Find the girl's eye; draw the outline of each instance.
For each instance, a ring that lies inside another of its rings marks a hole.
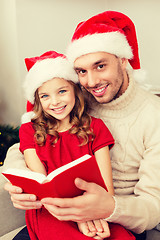
[[[62,94],[66,92],[67,91],[63,89],[59,91],[59,94]]]
[[[45,94],[40,97],[43,99],[44,99],[48,97],[48,96],[49,95]]]

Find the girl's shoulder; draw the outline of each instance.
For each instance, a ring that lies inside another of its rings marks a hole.
[[[94,133],[96,131],[100,131],[105,130],[103,131],[107,130],[108,132],[108,129],[104,122],[99,118],[94,118],[96,117],[91,116],[91,125],[90,126],[92,130],[93,128]]]
[[[99,118],[94,118],[96,117],[91,116],[91,127],[95,125],[100,124],[100,126],[103,125],[105,125],[103,121]]]
[[[23,124],[22,124],[19,131],[21,132],[24,131],[29,131],[34,132],[35,131],[33,127],[33,123],[32,122],[28,122]]]

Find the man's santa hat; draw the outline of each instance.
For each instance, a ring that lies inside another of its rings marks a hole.
[[[27,113],[25,113],[22,117],[22,123],[29,122],[34,115],[33,111],[34,105],[35,92],[41,85],[47,81],[57,77],[58,78],[63,78],[66,80],[70,80],[76,83],[78,82],[78,78],[77,75],[66,58],[65,55],[58,53],[54,51],[48,51],[40,56],[31,58],[27,58],[26,57],[25,62],[28,72],[26,76],[24,84],[24,88],[25,96],[27,100]]]
[[[117,57],[124,58],[128,59],[131,66],[134,70],[140,70],[140,63],[138,51],[138,46],[136,34],[135,27],[133,23],[130,18],[123,14],[119,12],[111,11],[106,11],[91,18],[86,21],[79,23],[73,35],[72,40],[67,49],[67,53],[66,54],[69,61],[73,64],[76,59],[81,56],[87,54],[97,52],[105,52],[116,55]]]

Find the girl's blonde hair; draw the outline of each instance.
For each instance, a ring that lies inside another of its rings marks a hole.
[[[75,98],[75,105],[70,114],[70,122],[73,127],[69,130],[70,134],[76,134],[82,141],[80,145],[81,146],[86,144],[94,139],[94,134],[90,128],[91,120],[91,118],[87,112],[87,105],[84,101],[84,99],[82,91],[80,86],[71,81],[68,82],[73,86],[74,90]],[[52,144],[53,143],[54,144],[58,141],[59,135],[57,130],[58,128],[58,122],[60,121],[43,111],[41,103],[39,97],[38,92],[38,88],[35,93],[34,110],[35,116],[32,120],[35,131],[35,138],[38,145],[42,146],[44,145],[46,140],[47,134],[54,136]]]

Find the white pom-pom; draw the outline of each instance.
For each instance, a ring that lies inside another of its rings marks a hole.
[[[137,69],[139,70],[133,70],[133,76],[136,82],[140,83],[141,84],[145,82],[146,76],[146,71],[141,69]]]
[[[27,112],[22,115],[21,119],[21,123],[24,124],[30,122],[31,122],[31,120],[35,115],[36,114],[32,111],[28,112]]]
[[[150,90],[151,89],[151,85],[146,83],[145,79],[146,81],[146,75],[147,77],[146,71],[142,69],[138,69],[140,70],[133,70],[133,77],[138,84],[144,89],[146,90]]]

